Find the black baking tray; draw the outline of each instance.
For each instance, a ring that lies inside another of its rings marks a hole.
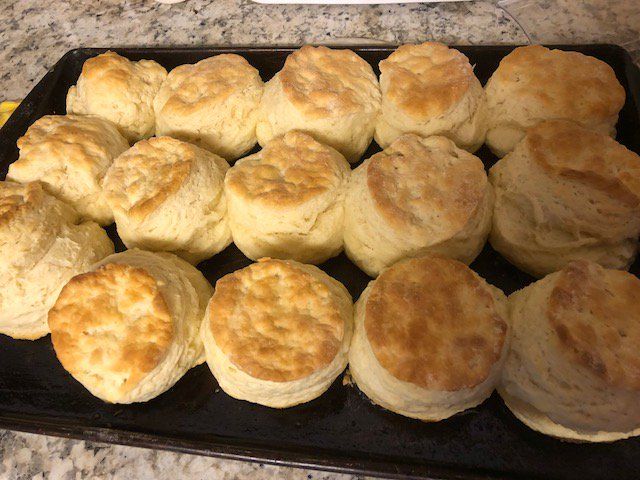
[[[46,434],[255,461],[398,478],[505,479],[543,478],[548,479],[638,479],[640,475],[640,438],[607,444],[585,444],[565,443],[534,432],[516,420],[495,393],[480,406],[444,421],[430,424],[398,416],[370,403],[354,386],[344,385],[342,375],[323,396],[306,404],[280,411],[232,399],[221,391],[205,364],[191,370],[171,390],[146,403],[130,405],[109,405],[93,397],[64,371],[54,355],[49,337],[33,342],[12,340],[0,334],[0,427]],[[16,141],[36,119],[46,114],[65,114],[66,90],[77,81],[84,60],[107,49],[82,48],[67,52],[34,88],[0,132],[0,178],[4,178],[9,164],[17,158]],[[598,57],[612,66],[628,95],[618,126],[618,141],[640,153],[640,72],[627,52],[615,45],[557,46]],[[260,71],[265,82],[283,65],[286,56],[295,48],[116,48],[112,49],[133,60],[152,58],[168,69],[221,53],[239,53]],[[471,268],[508,294],[532,282],[532,278],[512,267],[487,245]],[[483,84],[513,46],[458,46],[468,56]],[[198,266],[212,283],[223,275],[251,263],[233,245]],[[356,300],[369,278],[341,255],[320,267],[345,284]],[[393,47],[350,47],[377,69],[378,62],[389,55]],[[484,146],[478,154],[489,168],[496,160]],[[112,225],[108,230],[119,251],[123,249]],[[379,149],[373,144],[366,156]],[[631,270],[638,275],[638,261]]]

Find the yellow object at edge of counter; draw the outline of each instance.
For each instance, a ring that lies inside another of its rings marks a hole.
[[[4,125],[11,115],[19,105],[20,102],[12,101],[4,101],[0,103],[0,127]]]

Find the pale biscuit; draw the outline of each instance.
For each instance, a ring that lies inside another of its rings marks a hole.
[[[165,68],[151,60],[130,61],[114,52],[109,51],[85,61],[76,85],[72,86],[68,92],[66,102],[67,113],[86,115],[90,114],[97,115],[113,122],[128,141],[133,142],[153,136],[155,129],[155,120],[153,108],[153,101],[167,75]]]
[[[457,50],[435,42],[427,42],[417,45],[403,45],[380,63],[380,84],[382,95],[381,113],[376,124],[375,140],[384,149],[404,133],[413,133],[423,136],[440,135],[448,137],[460,147],[472,152],[476,150],[483,144],[486,132],[486,121],[487,113],[485,93],[471,66],[467,57]]]
[[[626,272],[606,269],[592,262],[577,261],[513,294],[509,298],[513,336],[511,348],[506,360],[499,391],[506,404],[519,419],[532,428],[545,434],[567,440],[596,442],[611,441],[640,435],[640,351],[638,347],[640,340],[640,279]]]
[[[225,179],[225,188],[230,226],[234,242],[245,255],[254,260],[264,257],[291,259],[305,263],[319,264],[341,252],[343,243],[344,196],[350,173],[349,165],[342,155],[332,148],[316,142],[311,136],[298,132],[290,132],[271,141],[258,153],[240,160],[229,171]]]
[[[113,214],[104,197],[102,190],[102,180],[108,168],[116,157],[130,147],[126,140],[112,123],[97,116],[61,115],[48,115],[38,119],[16,143],[20,151],[18,160],[9,166],[7,179],[24,183],[32,181],[41,181],[48,192],[69,204],[85,219],[93,220],[102,225],[107,225],[113,222]]]
[[[532,128],[514,150],[491,168],[489,178],[493,185],[496,198],[490,242],[494,248],[519,268],[535,276],[541,276],[560,269],[572,260],[588,259],[609,268],[627,269],[636,256],[640,231],[640,157],[605,135],[593,132],[568,121],[547,121]]]
[[[169,73],[154,100],[154,105],[156,124],[156,135],[166,135],[195,144],[221,156],[228,160],[234,160],[250,150],[257,142],[255,131],[257,119],[257,112],[264,86],[258,71],[241,56],[233,54],[221,54],[203,60],[195,64],[179,66]]]
[[[202,317],[212,291],[211,287],[199,271],[183,260],[169,253],[155,253],[134,249],[107,257],[92,268],[90,272],[76,276],[65,285],[48,317],[55,352],[63,367],[96,397],[111,403],[127,403],[148,401],[169,389],[192,367],[205,361],[199,331]]]
[[[347,365],[347,355],[352,333],[353,314],[351,297],[345,287],[316,267],[292,261],[264,259],[222,278],[217,283],[202,324],[202,335],[208,363],[221,388],[232,397],[275,408],[285,408],[312,400],[325,392]]]
[[[107,172],[104,181],[105,196],[114,213],[118,234],[128,248],[137,247],[153,251],[170,251],[194,264],[212,256],[227,247],[232,240],[227,220],[224,190],[224,175],[229,167],[224,159],[197,146],[168,137],[155,137],[137,143],[117,158]]]
[[[92,221],[82,222],[73,208],[45,192],[39,182],[23,184],[2,181],[0,185],[0,291],[0,332],[14,338],[34,340],[48,334],[47,313],[55,301],[60,290],[70,278],[89,269],[93,263],[112,253],[114,248],[105,231]]]
[[[405,134],[397,139],[390,147],[366,160],[352,174],[345,201],[345,250],[350,259],[370,276],[375,276],[383,269],[401,259],[431,253],[454,258],[469,264],[482,249],[490,229],[493,203],[493,194],[480,159],[456,146],[451,140],[436,136],[425,139],[412,134]]]
[[[358,161],[371,142],[380,106],[381,96],[377,79],[370,65],[351,50],[334,50],[323,46],[315,47],[307,45],[289,55],[282,70],[266,83],[263,97],[260,105],[256,133],[261,146],[266,145],[270,140],[291,130],[299,130],[309,134],[317,140],[338,150],[351,163]]]
[[[349,370],[358,387],[375,403],[402,415],[427,421],[437,421],[479,404],[491,394],[499,379],[509,340],[506,299],[502,292],[488,284],[464,264],[450,259],[427,256],[402,261],[383,271],[377,279],[370,282],[355,306],[355,330],[349,353]]]
[[[573,121],[590,130],[615,137],[618,114],[625,102],[625,91],[610,66],[601,60],[576,52],[549,49],[538,45],[517,48],[504,58],[485,86],[488,105],[488,129],[485,142],[499,158],[510,152],[522,138],[528,128],[544,120],[564,119]]]

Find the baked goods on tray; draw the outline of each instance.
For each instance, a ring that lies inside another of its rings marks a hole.
[[[401,261],[382,272],[363,292],[355,307],[355,332],[349,355],[350,372],[359,388],[375,403],[402,415],[428,421],[442,420],[484,401],[493,391],[499,380],[509,338],[506,298],[500,290],[488,284],[467,266],[455,260],[438,257],[425,256]]]
[[[508,154],[491,168],[489,178],[494,187],[496,199],[490,240],[492,247],[519,268],[538,277],[561,269],[572,260],[587,259],[609,268],[628,269],[637,254],[640,231],[640,156],[621,145],[607,135],[594,132],[569,121],[547,121],[530,128],[521,142]]]
[[[308,135],[297,131],[293,131],[272,140],[259,152],[241,159],[230,169],[225,178],[225,192],[227,199],[229,223],[234,242],[245,255],[254,260],[264,257],[296,260],[304,263],[319,264],[342,252],[344,220],[344,198],[351,171],[348,163],[342,155],[331,147],[321,144]]]
[[[73,277],[64,287],[48,315],[52,343],[58,358],[65,369],[94,395],[110,403],[127,403],[147,401],[164,392],[176,383],[186,371],[204,361],[203,345],[199,333],[200,322],[212,290],[204,276],[189,263],[170,253],[155,253],[134,249],[106,257],[86,273]]]
[[[166,69],[153,60],[132,61],[113,52],[109,51],[86,61],[76,84],[69,89],[66,100],[67,114],[97,115],[113,122],[130,143],[155,135],[155,120],[153,106],[153,101],[167,75]]]
[[[104,196],[102,185],[104,176],[116,157],[129,148],[128,142],[111,122],[100,117],[87,115],[48,115],[37,120],[17,142],[20,153],[18,160],[11,164],[7,176],[7,180],[25,183],[32,181],[41,181],[48,193],[73,206],[84,219],[93,220],[103,226],[113,223],[113,214]]]
[[[346,197],[345,248],[348,257],[370,276],[376,276],[383,269],[404,258],[430,253],[448,256],[469,264],[479,254],[485,243],[490,228],[493,205],[493,194],[481,160],[472,154],[459,148],[448,138],[437,136],[424,138],[413,134],[405,134],[394,141],[388,148],[366,160],[353,171]]]
[[[197,146],[169,137],[154,137],[139,142],[115,159],[104,178],[104,190],[107,201],[113,211],[119,236],[128,248],[138,247],[153,251],[170,251],[195,264],[218,253],[232,242],[226,214],[227,209],[224,193],[224,176],[229,167],[224,159]]]
[[[313,400],[327,390],[350,362],[354,382],[374,403],[405,416],[434,422],[481,403],[497,386],[514,414],[533,429],[567,440],[611,441],[639,434],[637,324],[638,279],[625,271],[636,257],[640,227],[640,158],[612,139],[625,95],[610,67],[595,58],[537,46],[518,48],[504,58],[484,91],[467,58],[451,47],[429,43],[403,46],[381,63],[380,85],[371,65],[350,50],[306,46],[290,54],[280,71],[263,85],[259,72],[240,56],[221,54],[168,72],[154,61],[132,61],[109,51],[87,61],[78,81],[68,92],[68,114],[40,118],[20,141],[21,159],[10,168],[10,181],[0,183],[0,253],[9,260],[0,264],[0,332],[29,340],[45,335],[50,327],[55,351],[65,368],[94,395],[115,404],[148,401],[170,388],[190,368],[205,361],[226,394],[268,407],[285,408]],[[519,269],[544,278],[507,299],[471,269],[491,230],[491,245]],[[347,258],[337,256],[344,246],[348,258],[374,278],[353,307],[347,288],[327,274]],[[217,268],[217,255],[232,242],[256,264],[228,265],[214,291],[193,264]],[[112,216],[128,251],[109,256],[114,246],[95,220],[106,226]],[[487,176],[483,162],[471,153],[485,140],[501,159]],[[361,160],[374,134],[382,151]]]
[[[313,136],[319,141],[337,149],[351,163],[357,162],[372,140],[376,121],[380,107],[380,91],[378,81],[371,66],[354,52],[346,49],[331,49],[323,46],[315,47],[306,45],[288,57],[282,70],[266,83],[258,115],[257,134],[259,143],[263,146],[273,138],[292,130],[300,130]]]
[[[255,130],[259,103],[262,97],[264,86],[258,71],[239,55],[231,54],[221,54],[193,64],[182,65],[172,70],[162,84],[153,102],[157,136],[169,136],[192,143],[212,152],[230,161],[236,159],[249,151],[257,142]]]
[[[47,313],[54,303],[60,291],[70,278],[89,269],[92,264],[113,253],[114,246],[104,230],[94,221],[82,221],[74,208],[48,194],[38,181],[24,184],[2,181],[0,185],[0,292],[0,333],[19,339],[36,339],[48,334]]]
[[[509,300],[513,333],[512,346],[506,362],[499,392],[512,412],[522,421],[533,429],[558,438],[576,441],[611,441],[640,435],[640,352],[638,345],[640,338],[640,279],[627,272],[605,268],[581,259],[511,295]]]
[[[436,42],[427,42],[417,45],[403,45],[379,64],[381,73],[380,82],[382,97],[381,112],[376,125],[375,140],[384,149],[404,133],[413,133],[423,136],[442,135],[452,139],[458,146],[474,153],[484,142],[487,125],[487,109],[485,93],[466,56],[459,51]]]
[[[316,267],[289,260],[260,259],[260,261],[223,277],[217,283],[202,324],[202,335],[209,367],[223,390],[233,397],[276,408],[288,407],[312,400],[322,394],[346,367],[353,326],[353,307],[351,297],[343,285]]]
[[[486,143],[499,158],[511,151],[524,135],[527,128],[545,120],[563,119],[572,121],[586,128],[606,135],[615,136],[618,115],[625,102],[625,92],[611,67],[601,60],[576,52],[545,48],[539,44],[516,48],[502,60],[485,87],[488,105],[488,126]]]

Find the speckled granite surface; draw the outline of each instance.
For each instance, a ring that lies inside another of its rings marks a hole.
[[[191,0],[175,5],[161,5],[150,0],[50,2],[38,0],[3,1],[0,10],[0,92],[5,99],[21,98],[67,50],[80,46],[175,45],[253,45],[317,43],[372,43],[376,41],[395,43],[433,39],[452,44],[574,43],[608,42],[623,45],[640,61],[640,2],[629,0],[511,0],[432,4],[323,6],[261,5],[245,0]],[[356,477],[119,446],[111,446],[0,430],[0,479],[180,479],[309,479],[348,480]],[[49,11],[43,5],[53,5]]]
[[[359,477],[237,461],[223,460],[214,458],[114,445],[95,444],[90,442],[74,441],[39,435],[10,432],[1,432],[0,437],[0,478],[26,480],[69,480],[73,479],[162,480],[265,480],[269,479],[286,480],[350,480]]]
[[[626,44],[639,55],[640,8],[637,2],[626,0],[594,0],[586,1],[564,0],[503,0],[431,4],[322,6],[262,5],[246,0],[190,0],[174,5],[159,4],[151,0],[58,2],[51,11],[41,7],[48,3],[37,0],[20,0],[0,9],[0,63],[2,67],[0,81],[5,98],[19,98],[25,95],[36,81],[69,49],[80,46],[251,44],[255,45],[347,42],[352,41],[369,42],[376,40],[394,43],[434,39],[453,44],[526,43],[530,37],[533,41],[578,43],[603,41]]]

